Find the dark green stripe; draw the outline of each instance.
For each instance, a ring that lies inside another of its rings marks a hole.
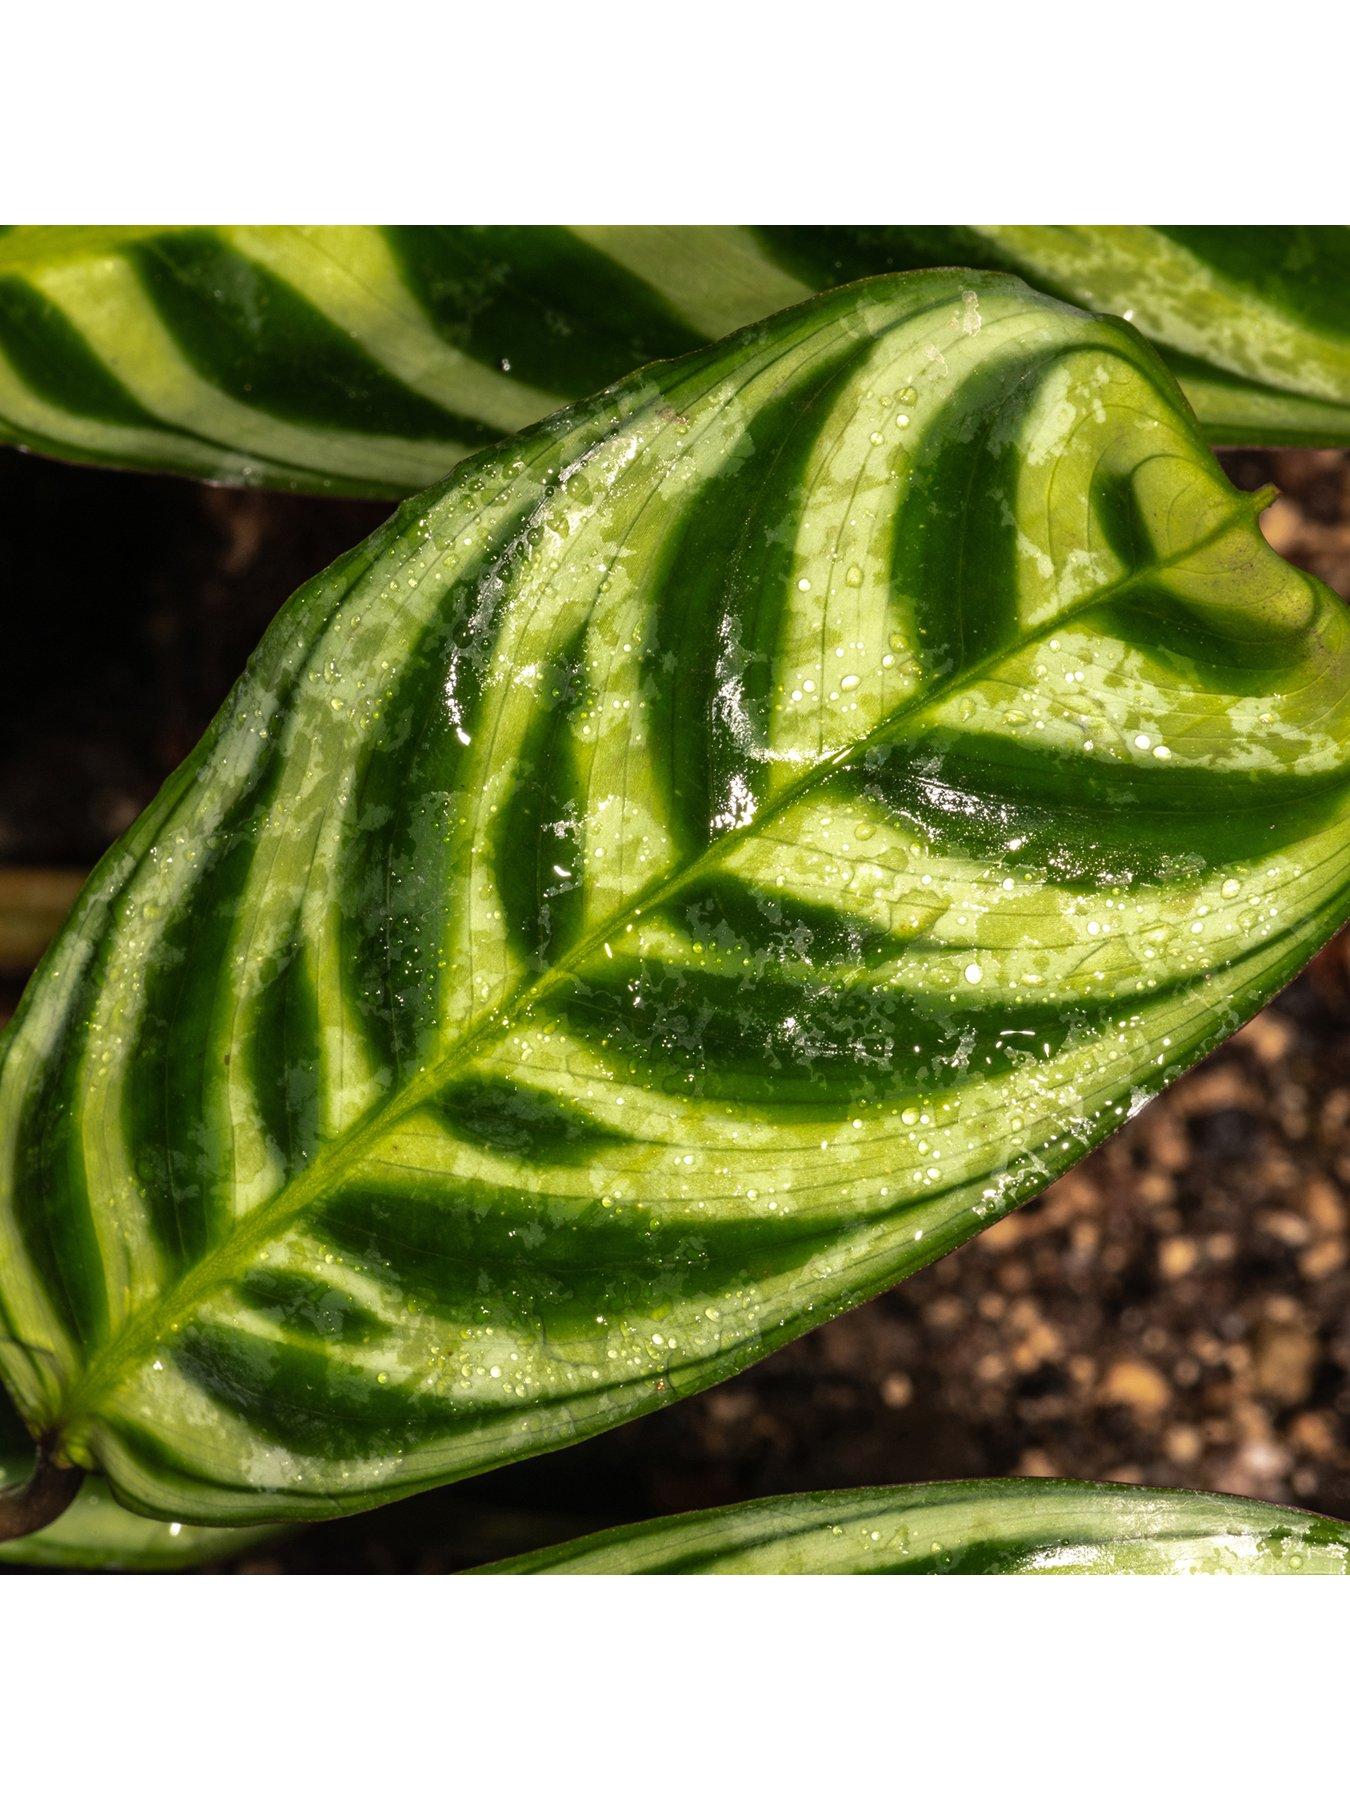
[[[1284,616],[1263,616],[1252,609],[1230,610],[1221,589],[1208,604],[1168,586],[1166,572],[1156,577],[1140,577],[1127,591],[1091,610],[1093,629],[1112,635],[1164,664],[1181,696],[1188,687],[1235,698],[1263,694],[1272,699],[1291,690],[1289,677],[1298,685],[1308,678],[1309,637],[1291,630]],[[1310,578],[1304,578],[1315,607],[1318,593]]]
[[[367,735],[354,780],[354,829],[344,834],[335,882],[343,919],[343,969],[347,995],[378,1062],[392,1067],[396,1078],[432,1044],[439,1022],[441,960],[447,937],[451,889],[450,866],[472,797],[462,778],[517,566],[529,555],[528,529],[538,501],[520,508],[447,589],[429,626],[392,676],[382,701],[380,730]]]
[[[623,1134],[604,1127],[579,1107],[535,1089],[492,1078],[479,1078],[454,1083],[441,1092],[432,1108],[457,1134],[486,1149],[507,1155],[529,1164],[560,1165],[584,1165],[601,1148],[633,1141]]]
[[[761,887],[721,873],[683,889],[661,909],[690,940],[720,951],[743,955],[756,971],[785,961],[808,964],[842,964],[861,968],[898,954],[911,935],[889,932],[831,907],[786,896],[781,890]]]
[[[512,378],[570,398],[592,393],[654,359],[682,355],[703,346],[704,339],[676,316],[657,292],[561,226],[501,227],[386,227],[405,280],[448,343],[487,366],[508,369]]]
[[[774,662],[790,600],[790,579],[803,510],[811,498],[802,480],[830,408],[855,374],[868,346],[847,343],[823,356],[754,413],[716,480],[703,482],[671,532],[660,569],[650,577],[651,637],[643,655],[651,760],[666,789],[668,821],[682,851],[690,856],[745,817],[748,803],[758,803],[767,780],[766,752],[774,681]]]
[[[249,1073],[261,1123],[289,1179],[309,1158],[318,1144],[321,1121],[324,1065],[319,1000],[304,958],[304,928],[298,908],[284,944],[269,960],[255,1023],[246,1042]]]
[[[114,939],[105,934],[67,995],[59,1029],[13,1130],[14,1219],[24,1253],[40,1279],[44,1293],[74,1340],[89,1349],[107,1335],[109,1312],[102,1255],[94,1229],[93,1203],[79,1137],[84,1081],[80,1065],[90,1040],[90,1016],[100,989],[104,965]]]
[[[1344,339],[1350,329],[1350,231],[1343,226],[1293,225],[1280,227],[1235,225],[1231,226],[1160,226],[1159,232],[1194,255],[1220,278],[1230,282],[1257,302],[1270,307],[1311,330]]]
[[[245,1304],[295,1335],[311,1335],[319,1340],[345,1344],[368,1343],[390,1335],[390,1328],[372,1312],[329,1283],[292,1271],[258,1268],[233,1285],[236,1292]]]
[[[657,1092],[759,1108],[792,1107],[793,1119],[839,1125],[853,1108],[885,1104],[887,1112],[987,1077],[1003,1076],[1028,1060],[1048,1061],[1091,1025],[1099,1028],[1128,1008],[1128,1000],[1075,999],[1072,1005],[1019,1005],[1004,993],[984,999],[973,986],[948,998],[847,979],[838,969],[793,980],[785,971],[759,966],[740,975],[707,971],[695,961],[677,967],[618,955],[585,971],[554,1002],[571,1031],[629,1069]]]
[[[762,226],[754,229],[764,249],[778,265],[814,288],[829,288],[873,275],[906,270],[995,267],[989,246],[975,231],[962,227],[840,226]]]
[[[585,668],[586,623],[543,669],[526,733],[513,771],[511,795],[498,814],[491,837],[493,867],[509,941],[517,954],[533,967],[548,967],[578,935],[585,906],[584,876],[586,796],[576,765],[575,732],[589,701]]]
[[[1212,869],[1260,858],[1327,827],[1346,788],[1348,773],[1319,778],[1084,758],[1010,738],[929,729],[915,742],[873,747],[863,768],[841,771],[830,784],[844,794],[861,792],[912,829],[935,854],[959,854],[1013,871],[1035,872],[1070,888],[1124,886],[1198,878]]]
[[[984,362],[961,382],[924,432],[906,441],[912,460],[894,529],[890,581],[897,610],[912,613],[918,658],[929,679],[950,678],[1012,643],[1017,637],[1018,543],[1017,485],[1022,466],[1020,426],[1037,401],[1046,375],[1061,361],[1083,354],[1079,345],[1030,357],[1023,346],[996,363]],[[894,398],[897,414],[905,416],[915,397],[902,393]]]
[[[15,277],[0,279],[0,349],[25,384],[50,405],[99,423],[141,429],[163,429],[162,422],[145,410],[102,361],[95,356],[84,339],[54,303]]]
[[[232,1142],[217,1142],[206,1119],[210,1088],[229,1079],[228,1038],[223,1035],[217,1007],[235,977],[234,942],[239,925],[239,903],[253,867],[258,835],[265,827],[283,765],[276,747],[259,761],[249,782],[200,850],[194,884],[172,915],[160,921],[142,968],[144,1003],[124,1090],[122,1125],[158,1246],[174,1271],[193,1265],[231,1221],[233,1188]],[[303,1071],[318,1058],[313,1038],[305,1046],[293,1041]],[[270,1092],[263,1102],[273,1122],[284,1099]],[[263,1051],[263,1076],[271,1077]],[[297,1092],[305,1077],[297,1071]]]
[[[180,1372],[225,1409],[239,1416],[259,1439],[301,1455],[332,1459],[393,1457],[410,1450],[429,1432],[464,1423],[477,1408],[463,1400],[439,1399],[423,1388],[414,1390],[400,1383],[377,1384],[368,1374],[343,1362],[322,1339],[310,1347],[283,1343],[231,1327],[194,1323],[181,1332],[171,1347],[172,1360]]]
[[[717,1296],[795,1269],[815,1250],[846,1234],[847,1226],[836,1219],[711,1216],[696,1227],[662,1217],[659,1191],[645,1190],[642,1211],[618,1201],[610,1210],[593,1201],[447,1181],[433,1200],[379,1187],[348,1189],[324,1205],[313,1224],[318,1236],[351,1262],[396,1285],[399,1294],[446,1320],[461,1320],[562,1345],[591,1344],[600,1335],[597,1318],[660,1318],[672,1305]],[[461,1354],[472,1362],[498,1359],[473,1342]]]
[[[366,354],[295,289],[228,247],[208,231],[164,235],[128,249],[127,255],[142,279],[143,291],[197,374],[235,401],[293,423],[404,437],[414,442],[448,440],[466,444],[488,444],[501,434],[483,423],[446,410],[414,391]]]

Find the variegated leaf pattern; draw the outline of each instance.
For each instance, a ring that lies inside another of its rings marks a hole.
[[[571,1441],[707,1385],[947,1251],[1046,1183],[1251,1012],[1350,914],[1350,624],[1339,600],[1264,546],[1254,498],[1227,485],[1165,370],[1129,328],[1038,296],[1013,277],[891,276],[829,293],[713,348],[636,377],[464,465],[292,599],[202,745],[97,870],[9,1028],[0,1079],[0,1365],[31,1426],[148,1512],[212,1523],[349,1510]]]
[[[890,269],[966,263],[1018,273],[1037,288],[1093,310],[1116,313],[1149,337],[1177,376],[1212,445],[1350,444],[1350,227],[1333,226],[1008,226],[968,228],[776,228],[767,234],[778,256],[820,287]]]
[[[657,358],[675,356],[844,281],[894,270],[956,264],[1012,270],[1047,292],[1131,319],[1170,360],[1213,443],[1350,443],[1350,232],[1341,227],[772,227],[264,227],[18,227],[0,233],[0,439],[72,459],[319,492],[401,497],[443,477],[460,457]]]
[[[615,1529],[490,1566],[485,1574],[1112,1574],[1345,1574],[1350,1572],[1350,1526],[1316,1515],[1234,1496],[1054,1480],[1013,1479],[942,1483],[774,1498]]]

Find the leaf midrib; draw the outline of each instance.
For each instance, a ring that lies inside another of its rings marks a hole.
[[[66,1435],[92,1411],[95,1399],[115,1388],[139,1359],[157,1345],[190,1314],[202,1296],[238,1275],[256,1250],[275,1236],[388,1132],[443,1087],[451,1072],[512,1026],[595,955],[624,926],[678,895],[684,887],[703,878],[730,848],[744,842],[914,716],[997,668],[1001,662],[1139,583],[1207,548],[1243,521],[1253,522],[1271,503],[1277,491],[1272,486],[1242,497],[1210,531],[1176,551],[1089,592],[1047,621],[903,699],[855,741],[822,758],[765,804],[747,824],[723,834],[680,868],[657,877],[547,969],[521,986],[510,999],[485,1015],[403,1089],[373,1106],[346,1130],[321,1147],[301,1171],[237,1222],[234,1230],[151,1304],[129,1314],[115,1335],[94,1354],[67,1393],[65,1409],[55,1426]]]

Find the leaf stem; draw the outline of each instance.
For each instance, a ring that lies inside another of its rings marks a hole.
[[[52,1453],[50,1437],[38,1441],[34,1470],[26,1483],[0,1489],[0,1543],[27,1536],[51,1524],[64,1513],[76,1497],[84,1478],[83,1469],[56,1462]]]

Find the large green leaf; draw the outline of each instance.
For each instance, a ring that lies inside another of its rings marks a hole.
[[[1350,1527],[1328,1518],[1232,1496],[1051,1480],[1005,1480],[940,1483],[776,1498],[619,1528],[505,1561],[478,1572],[494,1574],[1343,1574],[1350,1572]]]
[[[13,228],[0,236],[0,438],[69,458],[314,491],[400,496],[442,477],[460,457],[657,357],[675,356],[844,280],[900,269],[953,263],[1008,269],[1067,299],[1132,319],[1170,359],[1213,443],[1350,443],[1350,232],[1340,227],[1097,227],[887,228],[465,227]]]
[[[152,1519],[132,1513],[117,1504],[100,1479],[87,1476],[72,1505],[47,1527],[15,1541],[0,1542],[0,1563],[42,1568],[156,1571],[181,1569],[234,1556],[274,1534],[266,1528],[214,1528]],[[31,1440],[4,1393],[0,1390],[0,1489],[23,1482],[30,1474],[33,1460]]]
[[[1350,624],[1339,600],[1271,553],[1142,339],[999,277],[942,273],[855,285],[642,377],[473,460],[292,599],[202,745],[97,870],[8,1031],[0,1084],[0,1363],[28,1419],[140,1509],[209,1523],[349,1510],[576,1439],[710,1383],[954,1247],[1073,1161],[1278,988],[1350,912]]]

